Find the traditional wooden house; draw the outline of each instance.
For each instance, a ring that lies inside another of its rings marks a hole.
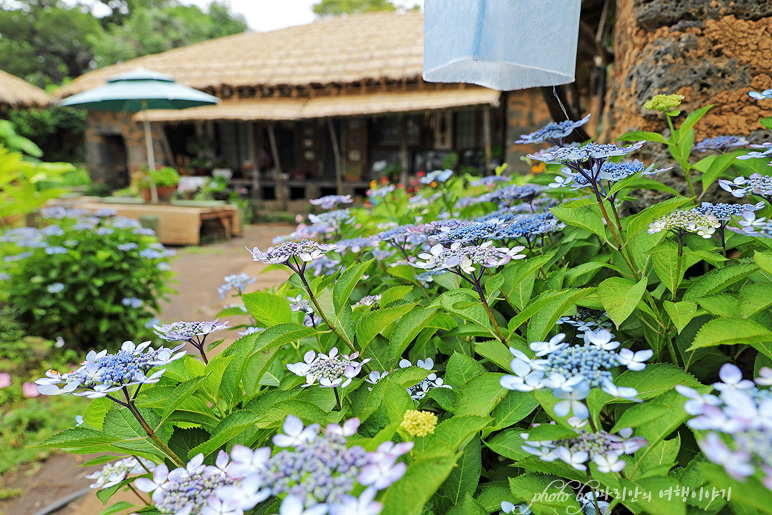
[[[549,112],[538,90],[504,93],[470,85],[425,83],[422,79],[423,17],[420,12],[394,13],[385,12],[333,18],[264,33],[243,33],[144,57],[85,74],[56,92],[60,98],[103,84],[107,78],[139,66],[173,76],[178,82],[222,98],[217,105],[174,111],[151,111],[144,113],[88,112],[87,159],[95,179],[117,188],[127,184],[129,170],[146,162],[140,121],[147,115],[152,122],[157,162],[173,165],[190,174],[211,173],[212,169],[230,169],[233,182],[250,188],[255,197],[265,202],[304,199],[337,192],[363,194],[371,181],[386,173],[397,177],[437,169],[448,152],[457,152],[460,165],[488,169],[512,157],[508,143],[549,120]]]
[[[13,75],[0,71],[0,113],[13,108],[36,107],[44,107],[52,103],[54,99],[42,90]]]

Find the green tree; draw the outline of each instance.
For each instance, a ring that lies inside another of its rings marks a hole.
[[[6,2],[0,4],[0,68],[44,87],[49,83],[60,84],[65,78],[78,76],[87,71],[94,57],[93,51],[87,41],[89,37],[98,38],[102,32],[99,21],[92,15],[76,7],[69,7],[56,0],[24,0],[12,5]]]
[[[96,63],[100,67],[146,55],[158,53],[207,40],[245,31],[248,27],[243,16],[232,14],[226,5],[213,2],[205,13],[195,6],[170,5],[161,9],[146,7],[137,8],[122,25],[112,24],[104,35],[95,35],[88,40],[94,49]]]
[[[344,14],[353,14],[377,11],[393,11],[397,9],[391,0],[320,0],[313,5],[313,12],[322,17],[334,16]]]

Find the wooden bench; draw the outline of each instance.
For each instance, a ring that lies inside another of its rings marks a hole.
[[[144,215],[154,215],[158,217],[159,221],[157,236],[162,244],[169,245],[198,245],[200,241],[200,231],[203,222],[207,220],[219,220],[222,225],[227,239],[240,235],[240,228],[238,208],[234,205],[208,206],[197,206],[186,203],[182,205],[176,204],[129,204],[110,202],[85,202],[67,206],[94,211],[102,209],[112,209],[116,211],[117,215],[138,220]]]

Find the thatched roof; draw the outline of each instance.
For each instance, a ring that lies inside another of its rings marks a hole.
[[[56,96],[62,98],[103,84],[107,78],[140,66],[171,75],[180,83],[198,89],[225,85],[235,88],[243,86],[298,86],[314,84],[344,84],[368,80],[398,80],[419,78],[422,72],[423,58],[423,16],[420,12],[411,11],[404,13],[380,12],[323,19],[310,24],[292,27],[261,33],[250,32],[229,36],[136,59],[87,73],[59,89]]]
[[[232,120],[237,121],[258,120],[293,120],[334,116],[355,116],[418,111],[487,104],[494,105],[498,103],[500,92],[478,87],[469,87],[464,89],[455,89],[376,93],[364,95],[348,95],[308,98],[275,98],[226,100],[218,104],[181,110],[152,110],[135,114],[134,119],[139,121],[147,117],[150,121],[161,122],[182,122],[196,120]]]
[[[19,107],[44,107],[52,103],[53,99],[42,90],[13,75],[0,71],[0,105],[7,105],[14,108]]]

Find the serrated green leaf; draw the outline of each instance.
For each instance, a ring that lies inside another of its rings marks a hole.
[[[421,459],[417,459],[409,465],[403,477],[395,483],[387,490],[383,499],[384,507],[381,515],[420,515],[426,504],[435,492],[450,474],[456,463],[456,456],[450,457],[431,456]]]
[[[191,457],[203,452],[205,457],[213,453],[239,435],[245,431],[255,427],[257,418],[256,413],[246,410],[237,410],[222,419],[212,432],[211,438],[190,451]]]
[[[385,307],[397,301],[402,299],[410,293],[415,287],[408,285],[398,285],[390,288],[386,290],[381,294],[381,298],[379,302],[379,306]]]
[[[120,501],[115,504],[108,507],[101,511],[98,515],[112,515],[131,509],[135,507],[132,503],[124,501]]]
[[[508,347],[497,340],[487,340],[489,341],[475,342],[474,349],[477,354],[487,359],[509,373],[510,370],[510,365],[512,358],[512,354],[509,352]],[[509,341],[509,346],[518,347],[518,343],[515,341]]]
[[[575,208],[554,207],[550,209],[553,215],[566,224],[581,228],[599,236],[600,238],[605,239],[606,237],[605,227],[603,223],[602,218],[594,208],[594,206],[583,206]]]
[[[772,306],[772,284],[753,283],[744,285],[739,294],[739,315],[743,318],[747,318],[763,310],[768,309]]]
[[[679,334],[683,331],[683,330],[696,315],[697,311],[697,305],[693,302],[685,301],[674,303],[670,301],[664,301],[664,307],[666,312],[675,326]]]
[[[455,452],[474,435],[489,425],[491,421],[490,417],[466,416],[459,416],[457,415],[438,424],[433,435],[426,437],[426,449],[433,449],[440,448],[447,449],[451,452]]]
[[[637,283],[621,278],[613,277],[605,280],[598,287],[598,296],[604,308],[608,313],[609,317],[615,324],[618,328],[632,313],[641,301],[646,290],[647,279],[643,278]]]
[[[688,288],[683,297],[683,300],[694,301],[706,296],[726,290],[730,286],[746,278],[760,269],[756,264],[748,263],[739,263],[739,264],[720,269],[715,269],[702,276],[698,279]]]
[[[539,404],[530,392],[509,391],[504,398],[494,409],[491,414],[494,420],[491,430],[496,431],[509,427],[522,420],[533,412]]]
[[[357,284],[374,260],[374,258],[364,263],[360,263],[352,266],[344,272],[336,282],[333,291],[332,298],[335,312],[338,313],[344,305],[347,305],[350,296]]]
[[[486,446],[496,453],[500,455],[515,461],[523,459],[532,455],[521,449],[525,442],[521,435],[524,431],[519,428],[515,428],[502,431],[497,433],[486,442]]]
[[[754,261],[761,269],[770,274],[772,274],[772,254],[768,253],[763,253],[755,250],[754,255]]]
[[[581,509],[576,499],[576,495],[568,482],[556,476],[535,474],[529,472],[509,479],[510,490],[517,500],[526,502],[535,515],[564,515],[568,513],[580,513]]]
[[[637,404],[625,410],[617,420],[610,433],[615,433],[624,428],[634,428],[657,418],[665,414],[671,408],[665,405],[654,402]]]
[[[616,139],[616,141],[647,141],[661,143],[666,144],[669,142],[661,134],[653,132],[645,131],[632,131],[624,134]]]
[[[696,336],[692,345],[688,350],[721,345],[749,344],[767,356],[772,358],[772,331],[761,325],[750,320],[726,318],[719,318],[707,322],[700,330]]]
[[[436,310],[432,308],[414,308],[401,319],[397,323],[389,339],[389,352],[395,360],[399,359],[409,344],[417,337],[420,332],[428,326],[434,317]]]
[[[487,416],[504,397],[508,390],[504,389],[500,384],[500,378],[505,374],[488,373],[483,375],[475,377],[460,391],[456,406],[456,416],[468,415]]]
[[[170,415],[183,403],[187,401],[189,397],[193,395],[209,376],[209,372],[208,374],[201,377],[191,379],[178,385],[169,396],[165,405],[164,410],[159,421],[158,425],[155,430],[157,430],[160,425],[167,420]]]
[[[242,300],[248,312],[257,320],[267,327],[270,327],[285,323],[290,323],[292,318],[291,308],[287,299],[271,293],[258,292],[247,293],[242,295]]]
[[[412,310],[417,303],[411,303],[390,307],[386,307],[378,309],[374,311],[370,311],[361,316],[357,323],[356,330],[357,340],[361,350],[364,350],[373,338],[408,312]]]
[[[640,492],[639,496],[628,495],[624,501],[620,501],[622,504],[638,513],[642,512],[656,514],[681,515],[685,515],[686,511],[685,503],[680,501],[674,502],[660,496],[659,492],[672,491],[679,487],[678,481],[673,478],[657,477],[651,477],[638,480],[629,480],[622,478],[618,479],[620,487],[625,489],[632,494],[634,492]]]
[[[467,496],[473,495],[477,488],[482,470],[481,451],[480,439],[475,437],[466,445],[463,452],[456,465],[438,491],[438,496],[446,501],[441,503],[444,507],[444,511],[457,504]]]
[[[571,309],[575,306],[578,301],[594,292],[595,288],[585,288],[581,289],[570,289],[564,290],[541,309],[531,317],[528,327],[528,341],[543,341],[554,327],[558,319],[563,316]]]
[[[478,361],[470,357],[456,352],[452,354],[446,366],[445,382],[450,385],[455,389],[459,390],[475,377],[485,374],[487,371]]]

